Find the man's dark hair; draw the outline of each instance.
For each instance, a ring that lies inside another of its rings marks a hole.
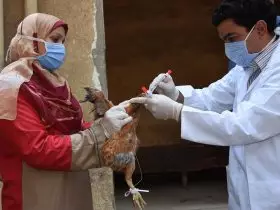
[[[276,26],[277,8],[270,0],[223,0],[218,7],[214,12],[212,17],[212,21],[213,25],[217,27],[219,25],[225,20],[229,19],[233,19],[236,24],[247,28],[248,31],[255,25],[257,21],[262,20],[267,23],[268,31],[272,34]]]

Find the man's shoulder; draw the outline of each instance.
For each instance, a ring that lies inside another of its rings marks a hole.
[[[244,71],[243,67],[237,65],[229,71],[225,76],[227,78],[233,80],[240,80],[240,78],[242,78],[245,74],[245,69]]]
[[[237,65],[231,69],[228,73],[232,72],[236,73],[240,72],[238,73],[241,73],[245,71],[243,67],[238,65]]]

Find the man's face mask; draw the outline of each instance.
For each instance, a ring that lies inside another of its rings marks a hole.
[[[28,36],[23,36],[22,34],[22,37],[33,41],[43,42],[45,46],[46,53],[44,55],[38,56],[37,55],[37,59],[42,67],[50,71],[53,71],[58,69],[64,62],[65,57],[66,53],[65,47],[63,44],[57,43],[47,42],[41,39],[36,38]]]
[[[255,25],[250,31],[246,37],[245,40],[241,41],[234,42],[230,43],[225,43],[225,53],[228,58],[235,63],[240,66],[245,67],[249,66],[249,65],[252,61],[259,53],[255,53],[251,54],[248,52],[247,44],[246,42],[247,40],[250,36],[255,27]]]

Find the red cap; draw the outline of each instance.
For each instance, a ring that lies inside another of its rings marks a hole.
[[[143,93],[147,93],[148,91],[148,89],[144,86],[141,87],[141,88],[143,92]]]
[[[172,74],[172,70],[168,70],[167,73],[167,74],[171,75],[169,74]]]

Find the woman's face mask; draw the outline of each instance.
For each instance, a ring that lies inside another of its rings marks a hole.
[[[60,43],[47,42],[41,39],[36,38],[22,35],[22,37],[33,41],[36,41],[44,43],[45,50],[45,54],[36,57],[42,67],[50,71],[54,71],[56,70],[64,63],[66,52],[64,44]]]
[[[254,53],[250,54],[248,51],[247,44],[247,40],[250,36],[255,27],[255,25],[250,31],[246,37],[245,40],[241,41],[233,42],[229,43],[225,43],[225,53],[228,58],[235,63],[240,66],[245,67],[249,66],[250,64],[253,60],[259,53]]]

